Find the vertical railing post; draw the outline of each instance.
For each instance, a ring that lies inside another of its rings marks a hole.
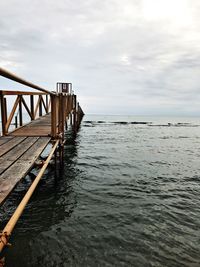
[[[65,96],[64,95],[60,96],[63,97],[61,99],[61,103],[62,117],[62,125],[60,126],[62,126],[61,130],[62,128],[63,137],[64,139],[64,131],[65,127],[64,129],[65,125],[65,113],[66,115],[65,106],[65,102],[66,104],[65,100]]]
[[[19,127],[18,126],[18,118],[16,114],[15,119],[15,128]]]
[[[5,99],[3,94],[0,95],[1,109],[1,114],[2,130],[2,135],[6,135],[7,131],[6,130],[6,121],[7,123],[6,116],[7,118],[5,104]]]
[[[40,98],[39,103],[39,116],[42,116],[42,95],[39,95],[39,100]]]
[[[62,96],[59,92],[58,100],[59,98],[59,102],[58,117],[58,128],[60,134],[62,131]]]
[[[34,114],[34,95],[30,95],[30,103],[31,115],[31,117],[32,115],[31,120],[34,120],[35,119]]]
[[[76,112],[77,104],[76,95],[73,95],[73,100],[74,98],[73,105],[73,126],[75,133],[77,129],[77,110]]]
[[[20,96],[19,105],[19,125],[22,126],[23,124],[23,120],[22,107],[22,97],[20,94],[19,98]]]
[[[77,104],[77,126],[79,129],[80,123],[81,120],[80,119],[80,110],[79,101]]]
[[[48,100],[48,93],[46,96],[46,109],[48,114],[49,112],[49,106],[48,103],[49,105]]]
[[[7,114],[8,116],[7,111],[7,100],[8,99],[4,98],[4,105],[5,111],[6,121],[7,123]]]
[[[65,119],[64,117],[65,121],[65,129],[66,131],[68,127],[68,123],[67,120],[68,122],[69,112],[69,95],[67,95],[69,94],[65,95]]]

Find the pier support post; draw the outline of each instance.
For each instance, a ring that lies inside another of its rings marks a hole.
[[[57,128],[57,112],[56,101],[57,103],[56,98],[57,96],[55,95],[51,95],[51,134],[52,138],[56,138]]]
[[[72,127],[72,115],[71,111],[69,115],[70,117],[70,124]]]
[[[76,95],[74,95],[73,111],[73,129],[75,133],[77,130],[77,104]]]

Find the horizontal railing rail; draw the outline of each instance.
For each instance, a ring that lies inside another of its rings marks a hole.
[[[21,91],[5,90],[0,90],[0,95],[48,95],[48,93],[40,92],[35,92],[25,91]]]
[[[27,86],[38,90],[49,94],[55,94],[55,93],[41,87],[30,82],[25,80],[26,79],[21,78],[14,74],[8,71],[3,68],[0,68],[0,75],[4,77],[19,83]]]

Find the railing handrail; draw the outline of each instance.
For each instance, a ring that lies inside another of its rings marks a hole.
[[[45,89],[30,82],[25,80],[10,72],[5,69],[0,67],[0,75],[6,78],[10,79],[14,81],[22,84],[27,86],[38,90],[49,94],[51,95],[55,95],[55,93]]]
[[[47,95],[50,93],[41,92],[25,91],[17,90],[19,91],[11,90],[0,90],[0,95],[6,95],[4,96],[9,95]]]

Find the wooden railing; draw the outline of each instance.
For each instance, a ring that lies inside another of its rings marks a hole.
[[[11,124],[14,124],[16,128],[23,126],[25,121],[26,124],[28,120],[24,120],[24,116],[23,107],[28,115],[30,120],[34,120],[39,117],[51,112],[51,134],[52,138],[57,138],[63,136],[65,125],[67,120],[70,119],[70,123],[75,131],[76,131],[80,124],[82,118],[84,114],[77,100],[77,96],[73,94],[71,89],[63,93],[62,90],[57,90],[57,92],[52,92],[42,88],[23,79],[1,68],[0,69],[0,75],[20,83],[41,91],[41,92],[8,91],[2,90],[0,92],[1,117],[2,129],[2,135],[7,135],[9,132]],[[14,102],[11,106],[10,112],[8,112],[7,103],[7,97],[14,96],[15,97]],[[63,85],[69,85],[72,87],[71,83],[67,83]],[[59,85],[62,85],[60,82]]]
[[[25,114],[23,111],[23,106],[30,120],[34,120],[39,116],[41,116],[49,113],[51,104],[50,100],[51,100],[50,96],[46,93],[34,92],[12,91],[6,91],[0,90],[1,115],[2,129],[2,134],[4,135],[8,134],[10,126],[13,121],[13,119],[15,119],[14,123],[15,127],[16,128],[20,127],[24,125],[24,123],[27,123],[27,119],[24,119]],[[15,98],[14,103],[11,104],[11,107],[9,107],[10,111],[9,113],[7,107],[8,98],[9,96],[13,96]]]
[[[2,135],[7,135],[9,132],[11,124],[17,128],[22,126],[28,122],[26,117],[29,117],[29,120],[34,120],[46,114],[51,113],[51,137],[55,138],[64,132],[66,122],[69,118],[74,129],[78,129],[77,128],[83,115],[83,112],[77,101],[76,95],[72,94],[61,93],[50,95],[46,93],[29,92],[19,91],[6,91],[0,90],[1,117],[2,131]],[[11,107],[10,112],[8,112],[7,104],[9,95],[15,97],[14,101]],[[25,112],[27,113],[23,112],[23,107]]]

